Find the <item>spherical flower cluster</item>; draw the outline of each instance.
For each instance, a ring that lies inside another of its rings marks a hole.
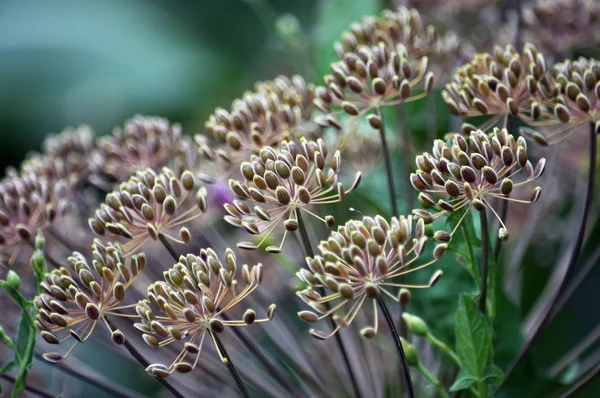
[[[229,214],[225,216],[225,221],[254,235],[263,235],[259,243],[241,242],[238,247],[250,250],[258,249],[282,221],[285,227],[285,233],[279,246],[269,246],[266,251],[279,253],[289,231],[295,231],[298,227],[298,212],[305,212],[332,227],[334,223],[333,216],[320,217],[309,209],[317,205],[340,202],[347,193],[355,189],[360,182],[361,174],[357,173],[350,188],[346,190],[338,178],[341,168],[341,156],[339,150],[333,154],[330,167],[326,168],[328,150],[323,140],[311,141],[301,138],[299,144],[292,142],[283,142],[279,151],[267,147],[263,148],[258,156],[253,156],[251,162],[243,162],[240,168],[244,181],[230,179],[229,186],[237,198],[232,204],[225,204],[225,209]]]
[[[165,167],[159,175],[151,169],[136,172],[128,181],[121,184],[120,189],[108,194],[105,201],[95,213],[94,217],[89,219],[89,224],[92,231],[99,236],[109,235],[123,237],[129,241],[122,246],[126,256],[134,253],[149,241],[167,238],[178,243],[187,243],[191,238],[190,232],[185,224],[201,216],[206,210],[207,206],[206,189],[200,186],[191,172],[185,171],[178,178],[174,172]],[[178,229],[178,237],[173,235],[172,229]]]
[[[508,239],[509,234],[502,220],[491,205],[494,199],[523,203],[535,203],[540,196],[541,188],[536,186],[527,200],[523,200],[509,197],[513,189],[528,185],[540,177],[544,171],[545,159],[540,159],[534,168],[527,154],[527,144],[523,136],[516,139],[504,129],[495,128],[492,134],[487,134],[480,130],[473,131],[467,139],[459,135],[454,136],[450,145],[441,140],[435,140],[432,153],[424,153],[416,157],[417,171],[409,177],[414,188],[420,191],[419,200],[424,206],[436,209],[436,213],[421,209],[414,210],[414,214],[424,219],[428,223],[445,214],[463,209],[464,213],[451,235],[455,232],[469,210],[474,207],[477,211],[485,211],[489,208],[498,219],[502,226],[499,233],[500,238]],[[437,201],[434,197],[440,197]]]
[[[207,158],[213,160],[220,160],[228,164],[238,165],[241,161],[247,159],[253,154],[258,154],[262,148],[268,146],[277,148],[284,141],[299,135],[309,134],[314,128],[310,121],[310,117],[313,107],[314,89],[312,85],[307,85],[302,76],[296,75],[291,78],[284,76],[279,76],[272,81],[260,82],[256,84],[254,92],[246,92],[242,99],[235,99],[229,111],[219,107],[205,124],[208,133],[219,145],[213,149],[210,143],[204,135],[196,135],[196,142],[199,147],[199,151]]]
[[[543,111],[542,103],[551,95],[551,80],[544,57],[532,44],[525,44],[521,55],[510,45],[503,48],[496,45],[494,55],[486,53],[476,54],[472,61],[459,68],[456,73],[452,82],[447,84],[442,94],[448,109],[453,115],[464,117],[482,115],[494,115],[482,129],[484,130],[497,124],[501,117],[511,115],[520,117],[527,121],[538,119]]]
[[[378,330],[376,299],[381,296],[387,296],[398,302],[402,302],[400,292],[407,288],[425,288],[432,287],[442,275],[442,271],[435,271],[427,285],[412,285],[401,282],[400,277],[430,266],[442,256],[447,247],[447,243],[440,243],[433,250],[434,259],[418,264],[425,250],[428,239],[425,233],[425,225],[422,219],[415,220],[412,216],[393,218],[389,223],[379,215],[374,218],[364,217],[362,221],[349,221],[319,245],[320,256],[307,259],[308,269],[302,269],[296,275],[310,286],[296,294],[315,311],[301,311],[298,316],[306,322],[313,323],[332,315],[338,326],[329,334],[315,330],[310,330],[313,336],[320,339],[327,339],[337,333],[340,328],[350,325],[366,302],[373,305],[374,322],[360,331],[364,338],[374,338]],[[436,236],[448,235],[441,230]]]
[[[53,182],[31,173],[23,173],[22,175],[7,177],[0,184],[0,254],[2,261],[9,265],[13,264],[22,248],[26,246],[33,246],[33,239],[38,232],[45,229],[58,220],[68,211],[69,207],[68,193],[71,189],[70,183],[65,180],[60,180]]]
[[[164,166],[168,166],[179,172],[182,167],[193,167],[189,162],[193,155],[193,145],[182,136],[181,126],[177,124],[172,125],[166,118],[138,116],[126,121],[124,129],[116,128],[111,136],[105,137],[99,140],[92,158],[92,169],[96,175],[107,178],[113,181],[124,181],[136,172],[148,168],[159,169]]]
[[[60,344],[72,338],[76,340],[64,355],[54,352],[44,354],[44,358],[52,362],[59,362],[67,358],[79,342],[83,343],[92,335],[98,321],[102,321],[110,331],[114,342],[122,345],[125,340],[124,334],[117,329],[112,329],[105,316],[123,316],[119,311],[130,307],[122,304],[125,298],[127,289],[144,269],[146,262],[145,254],[133,255],[127,262],[119,245],[104,245],[96,240],[92,247],[92,259],[91,266],[81,253],[75,252],[68,258],[69,268],[62,267],[46,274],[45,281],[40,284],[44,292],[33,300],[38,312],[35,323],[42,337],[50,344]],[[61,332],[65,337],[58,337]]]
[[[574,51],[591,48],[597,48],[600,44],[600,4],[594,0],[536,0],[530,5],[523,8],[523,37],[537,46],[548,54],[564,57],[572,56]]]
[[[148,299],[139,302],[135,309],[142,320],[134,326],[144,333],[143,337],[146,343],[153,347],[162,347],[180,340],[183,344],[183,349],[171,365],[153,364],[146,369],[149,373],[158,377],[166,377],[175,371],[185,373],[192,371],[198,363],[205,338],[209,336],[215,344],[222,361],[226,364],[226,357],[217,343],[215,334],[222,333],[226,327],[240,327],[271,320],[275,309],[275,304],[268,307],[268,317],[264,319],[257,319],[255,310],[247,309],[240,320],[230,320],[225,314],[244,301],[262,283],[263,269],[261,263],[251,267],[244,264],[241,271],[242,281],[236,279],[237,267],[234,253],[228,248],[225,253],[225,266],[212,249],[202,249],[199,256],[190,255],[182,256],[176,265],[164,273],[165,281],[154,282],[148,289]],[[185,360],[189,354],[190,362]]]

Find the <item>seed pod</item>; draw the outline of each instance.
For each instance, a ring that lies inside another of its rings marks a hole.
[[[367,116],[367,120],[371,127],[377,130],[379,130],[382,128],[383,124],[381,119],[379,116],[370,114],[372,115],[370,115]]]
[[[478,211],[481,212],[486,210],[486,207],[483,201],[479,199],[474,199],[472,202],[473,207]]]
[[[539,187],[534,188],[530,197],[530,202],[532,203],[536,203],[538,200],[540,196],[541,192],[541,187],[537,186]]]
[[[114,343],[118,345],[122,345],[124,344],[126,339],[124,335],[119,329],[115,330],[111,333],[111,337]]]
[[[509,178],[504,178],[501,184],[500,190],[503,195],[508,195],[512,192],[513,188],[513,185],[512,180],[508,179]]]
[[[494,185],[495,185],[498,179],[498,177],[495,171],[490,167],[489,166],[485,166],[482,170],[482,174],[486,182],[493,186]]]
[[[168,195],[163,203],[163,208],[166,214],[171,215],[172,215],[176,212],[177,208],[177,203],[174,197],[170,195],[169,196]],[[153,218],[149,220],[149,221],[153,219]]]
[[[570,113],[567,108],[567,107],[561,104],[557,104],[554,109],[555,115],[562,123],[568,123],[570,119]]]

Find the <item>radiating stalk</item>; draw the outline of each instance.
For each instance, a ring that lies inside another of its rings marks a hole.
[[[242,394],[245,398],[249,398],[251,397],[245,385],[233,363],[217,333],[212,333],[219,350],[223,356],[227,361],[226,365]]]
[[[401,342],[400,337],[388,308],[381,294],[377,298],[378,304],[383,313],[385,319],[387,323],[392,336],[401,365],[403,375],[406,386],[408,398],[414,398],[414,391],[408,365],[404,351]]]
[[[360,391],[356,379],[353,369],[350,363],[349,356],[339,333],[335,333],[334,337],[337,343],[339,349],[343,357],[344,362],[354,390],[355,397],[361,397]],[[300,234],[304,252],[306,257],[314,257],[314,252],[308,236],[307,229],[302,217],[299,209],[296,209],[296,215],[298,222],[298,230]],[[333,317],[327,317],[333,330],[337,327],[337,326],[332,318]],[[324,303],[326,309],[329,310],[330,308],[329,302]],[[320,292],[322,296],[324,292]]]
[[[486,305],[488,286],[488,239],[489,241],[486,210],[480,211],[481,239],[481,246],[482,250],[481,255],[481,291],[479,299],[479,308],[481,312],[485,315],[486,311]]]
[[[537,338],[552,318],[555,309],[567,287],[567,283],[576,264],[583,246],[590,207],[593,199],[593,195],[596,171],[597,143],[597,136],[595,132],[595,124],[590,122],[589,164],[586,190],[580,225],[574,243],[570,259],[563,277],[557,289],[545,311],[541,318],[534,327],[530,338],[513,361],[509,366],[505,373],[504,383],[513,372],[533,345]]]
[[[505,128],[507,129],[508,134],[514,135],[514,130],[516,126],[516,117],[511,115],[507,115],[506,118]],[[509,204],[509,200],[498,200],[500,203],[500,217],[501,221],[505,223],[507,216]],[[502,240],[497,235],[494,247],[494,253],[493,258],[495,263],[497,263],[500,253],[502,245]]]
[[[132,356],[146,369],[150,364],[150,362],[144,358],[144,357],[126,338],[123,345]],[[166,378],[156,377],[157,381],[160,383],[176,397],[179,398],[185,398]],[[117,329],[113,322],[106,316],[103,316],[112,332]]]
[[[393,174],[393,169],[390,150],[388,145],[386,136],[384,119],[380,109],[378,107],[376,110],[377,115],[381,120],[381,128],[379,129],[382,146],[386,168],[389,198],[391,206],[392,214],[395,218],[399,216],[395,186]]]

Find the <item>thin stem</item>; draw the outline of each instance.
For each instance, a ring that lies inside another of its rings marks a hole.
[[[587,184],[581,220],[569,262],[567,266],[562,279],[555,293],[540,320],[533,328],[531,336],[517,356],[509,366],[505,374],[504,383],[524,358],[526,353],[530,350],[539,335],[552,318],[553,313],[559,301],[567,286],[567,282],[570,277],[579,257],[584,241],[587,222],[593,195],[596,171],[597,141],[597,137],[595,133],[595,124],[591,121],[590,128],[589,163]]]
[[[219,350],[223,356],[227,361],[226,365],[231,374],[235,381],[240,391],[245,398],[249,398],[251,397],[248,391],[232,361],[217,333],[212,333]]]
[[[598,363],[595,368],[591,371],[568,390],[559,397],[562,398],[570,398],[574,396],[579,393],[597,377],[600,375],[600,363]]]
[[[361,397],[361,395],[352,366],[351,366],[348,354],[344,344],[339,333],[335,333],[334,336],[338,347],[341,353],[349,376],[351,381],[355,396],[357,397]],[[314,257],[314,252],[308,236],[307,229],[299,209],[296,209],[296,217],[298,221],[298,228],[306,257]],[[333,330],[337,327],[332,317],[327,317]],[[329,301],[324,303],[326,310],[330,309]],[[321,290],[321,295],[324,295]]]
[[[419,362],[417,368],[422,375],[435,387],[443,398],[450,398],[450,396],[444,387],[441,381],[434,376],[421,362]]]
[[[482,250],[481,257],[481,291],[479,299],[479,308],[481,312],[485,315],[486,311],[486,306],[488,286],[488,241],[489,239],[488,234],[488,230],[486,210],[480,211],[481,239],[481,246]]]
[[[179,257],[178,257],[176,252],[170,243],[162,233],[158,233],[158,237],[161,242],[163,245],[169,252],[175,261],[179,261]]]
[[[24,390],[33,394],[40,397],[47,398],[53,398],[56,396],[36,387],[25,384],[24,386]],[[0,377],[8,381],[9,382],[14,385],[16,381],[17,380],[13,377],[9,375],[5,374],[1,375],[0,376]]]
[[[460,359],[456,353],[445,343],[439,339],[429,332],[427,332],[426,338],[434,345],[451,357],[451,358],[456,364],[460,366],[461,364]]]
[[[551,367],[548,373],[549,377],[555,377],[570,364],[577,360],[581,355],[597,342],[600,340],[600,325],[599,325],[586,336],[583,340],[578,343],[566,354]]]
[[[397,112],[400,129],[401,139],[401,145],[403,160],[403,179],[405,198],[408,209],[413,209],[413,193],[412,186],[410,182],[411,156],[411,144],[410,135],[405,115],[404,104],[400,103],[397,107]]]
[[[408,365],[404,351],[401,343],[400,336],[397,330],[392,317],[382,295],[378,295],[377,300],[378,304],[382,311],[387,323],[398,354],[407,390],[408,398],[414,398],[414,391]]]
[[[427,127],[427,142],[434,142],[437,136],[437,102],[437,94],[433,91],[427,95],[426,100],[426,105],[428,114]]]
[[[123,345],[132,356],[146,369],[150,364],[150,362],[144,358],[142,354],[129,342],[126,338]],[[176,397],[179,398],[184,398],[184,396],[173,386],[165,378],[157,377],[157,381],[160,383]],[[103,316],[112,332],[117,329],[113,322],[106,316]]]
[[[385,130],[385,125],[383,117],[381,111],[378,107],[376,110],[377,115],[381,120],[381,128],[379,129],[383,152],[385,161],[387,178],[388,188],[389,197],[393,216],[398,218],[399,214],[397,204],[397,200],[395,187],[393,173],[393,169],[390,150],[388,146]]]

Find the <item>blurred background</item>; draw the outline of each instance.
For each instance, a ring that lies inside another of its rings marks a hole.
[[[364,15],[373,14],[394,2],[369,0],[245,0],[155,1],[127,0],[79,1],[5,0],[0,3],[0,168],[18,165],[28,151],[39,150],[44,135],[60,132],[64,127],[88,124],[99,135],[104,135],[135,114],[159,115],[182,124],[185,133],[194,134],[203,131],[203,123],[216,107],[227,107],[246,90],[252,89],[255,81],[271,79],[280,74],[302,74],[308,82],[320,83],[335,55],[332,44],[351,23]],[[575,136],[558,157],[552,174],[554,181],[544,193],[537,221],[544,220],[544,230],[523,222],[529,209],[516,210],[508,224],[515,236],[505,255],[507,276],[497,323],[497,365],[505,368],[523,341],[518,326],[542,292],[552,273],[552,267],[570,241],[573,214],[578,215],[577,193],[582,189],[584,148]],[[599,324],[600,316],[595,304],[600,303],[600,271],[590,275],[562,313],[540,339],[526,368],[515,375],[505,396],[552,397],[562,384],[572,381],[582,366],[589,366],[600,358],[596,341],[587,348],[587,359],[573,360],[550,380],[542,375]],[[488,36],[476,35],[480,42],[472,44],[475,50],[491,51],[493,42],[505,43],[518,2],[450,0],[444,1],[423,1],[422,15],[441,22],[468,37],[473,18],[480,18],[479,23],[488,24]],[[457,292],[472,289],[469,275],[457,271],[460,275],[446,275],[456,283],[445,283],[425,293],[433,303],[414,312],[427,319],[440,335],[451,339]],[[438,113],[432,116],[422,101],[407,106],[410,131],[415,138],[416,151],[426,149],[427,118],[436,118],[438,137],[448,131],[450,124],[439,89],[435,89]],[[385,187],[385,175],[379,166],[366,183],[371,189],[361,189],[354,199],[364,214],[389,210],[378,203],[380,193]],[[597,205],[586,255],[595,250],[600,232]],[[580,396],[596,397],[600,392],[600,385],[596,383]],[[520,232],[526,235],[529,246],[520,245]],[[598,55],[596,46],[581,54]]]

